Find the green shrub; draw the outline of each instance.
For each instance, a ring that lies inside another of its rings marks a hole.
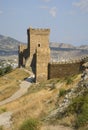
[[[66,94],[66,90],[62,88],[59,90],[59,97],[64,96]]]
[[[10,65],[5,68],[5,73],[11,72],[12,68],[12,66]]]
[[[6,71],[2,68],[0,68],[0,76],[3,76],[5,72]]]
[[[40,126],[39,122],[35,119],[28,119],[24,121],[22,125],[21,125],[19,130],[39,130],[39,126]]]
[[[6,112],[8,110],[5,108],[1,108],[0,110],[1,114],[2,112]]]
[[[0,130],[3,130],[3,126],[0,126]]]
[[[77,128],[82,126],[86,126],[84,125],[88,124],[88,92],[86,95],[82,95],[78,97],[77,96],[74,100],[73,98],[72,104],[68,107],[67,111],[68,115],[70,113],[74,114],[75,113],[76,114],[76,118],[75,125]]]
[[[88,124],[88,93],[87,96],[83,97],[83,103],[81,107],[80,108],[80,114],[77,115],[78,119],[77,117],[77,122],[76,123],[77,127],[84,126],[87,124]]]
[[[10,64],[9,66],[2,68],[0,68],[0,76],[2,76],[6,74],[7,73],[11,72],[12,70],[12,68]]]
[[[70,77],[68,78],[66,78],[66,84],[68,85],[72,83],[73,83],[73,79]]]

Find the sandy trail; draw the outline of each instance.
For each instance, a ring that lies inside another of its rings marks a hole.
[[[59,125],[54,125],[56,126],[50,125],[48,126],[41,127],[43,128],[40,130],[74,130],[72,128]]]
[[[33,81],[34,77],[34,75],[33,75],[29,77],[24,81],[22,81],[20,85],[20,89],[10,97],[0,102],[0,106],[4,105],[17,99],[24,95],[27,91],[28,89],[31,85]],[[8,111],[10,112],[5,112],[1,114],[0,115],[0,126],[4,126],[8,128],[8,126],[9,128],[12,122],[11,121],[11,117],[13,113],[12,111]]]

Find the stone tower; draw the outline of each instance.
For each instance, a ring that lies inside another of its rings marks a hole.
[[[26,67],[27,68],[31,67],[32,70],[35,75],[36,79],[36,81],[42,81],[47,80],[48,76],[48,64],[50,60],[50,54],[49,43],[49,39],[50,29],[36,29],[30,28],[27,30],[28,40],[28,44],[27,46],[21,45],[19,47],[19,67],[22,66]]]
[[[26,65],[25,65],[28,69],[29,65],[30,65],[32,69],[32,70],[35,74],[36,78],[36,81],[40,81],[40,79],[43,80],[46,80],[48,76],[48,65],[50,58],[50,54],[49,43],[49,39],[50,29],[36,29],[30,28],[27,30],[28,38],[28,48],[29,56],[26,61]],[[42,78],[43,76],[43,79]]]
[[[48,64],[50,60],[50,53],[49,42],[49,38],[50,30],[48,29],[39,29],[41,30],[36,30],[36,32],[37,36],[38,36],[36,40],[37,40],[36,53],[36,73],[35,74],[36,82],[46,81],[48,78]]]
[[[36,29],[30,28],[27,30],[28,40],[28,48],[27,46],[29,54],[29,55],[26,61],[26,68],[27,66],[28,68],[30,63],[31,67],[33,63],[31,63],[35,61],[35,55],[37,47],[41,47],[46,48],[48,47],[49,49],[49,39],[48,38],[50,30],[48,29]]]

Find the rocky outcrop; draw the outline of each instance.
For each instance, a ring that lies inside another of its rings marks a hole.
[[[87,62],[83,64],[84,70],[82,76],[82,80],[84,81],[88,80],[88,62]]]
[[[62,116],[65,112],[68,107],[72,102],[72,98],[73,99],[81,95],[83,95],[87,90],[88,92],[88,62],[84,63],[86,64],[83,64],[84,69],[83,73],[81,77],[81,81],[68,92],[67,93],[64,97],[62,101],[59,105],[57,109],[53,110],[49,115],[50,116],[46,117],[46,120],[53,120],[57,118]]]

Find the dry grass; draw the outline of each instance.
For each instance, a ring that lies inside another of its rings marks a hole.
[[[79,81],[80,77],[79,75],[75,80],[73,85],[66,85],[65,82],[61,83],[63,82],[58,82],[54,80],[47,81],[46,83],[43,83],[43,85],[40,90],[39,88],[41,85],[41,84],[32,86],[30,86],[35,88],[30,88],[28,93],[22,97],[17,100],[14,101],[9,103],[9,104],[4,105],[3,107],[6,108],[7,111],[13,110],[14,112],[12,119],[14,123],[15,130],[19,130],[16,128],[19,128],[20,125],[24,120],[32,117],[33,118],[39,118],[37,119],[42,120],[56,107],[58,92],[59,94],[59,89],[63,87],[66,89],[68,89],[75,85],[78,81]],[[51,90],[49,86],[46,84],[52,83],[54,82],[56,87],[55,88]],[[73,118],[70,119],[73,120]],[[64,120],[63,123],[65,123]],[[44,130],[49,130],[47,129],[46,129]],[[59,128],[58,126],[57,128]],[[69,125],[69,122],[68,123]]]
[[[14,110],[16,110],[13,115],[12,119],[14,123],[14,125],[16,128],[19,127],[20,124],[26,119],[30,118],[30,117],[34,118],[38,118],[40,120],[44,118],[50,111],[54,109],[55,105],[56,96],[58,92],[58,90],[55,90],[57,89],[51,91],[48,89],[43,89],[35,93],[31,93],[24,96],[20,98],[20,99],[3,106],[3,107],[7,109],[7,111]]]
[[[71,115],[73,114],[70,115],[65,117],[59,120],[59,124],[61,125],[68,126],[72,126],[70,127],[74,126],[75,118],[76,120],[76,115],[75,114]]]
[[[29,76],[29,74],[23,70],[18,68],[12,71],[12,72],[7,74],[4,76],[0,77],[0,101],[5,99],[9,97],[15,92],[19,89],[19,87],[20,81]]]

